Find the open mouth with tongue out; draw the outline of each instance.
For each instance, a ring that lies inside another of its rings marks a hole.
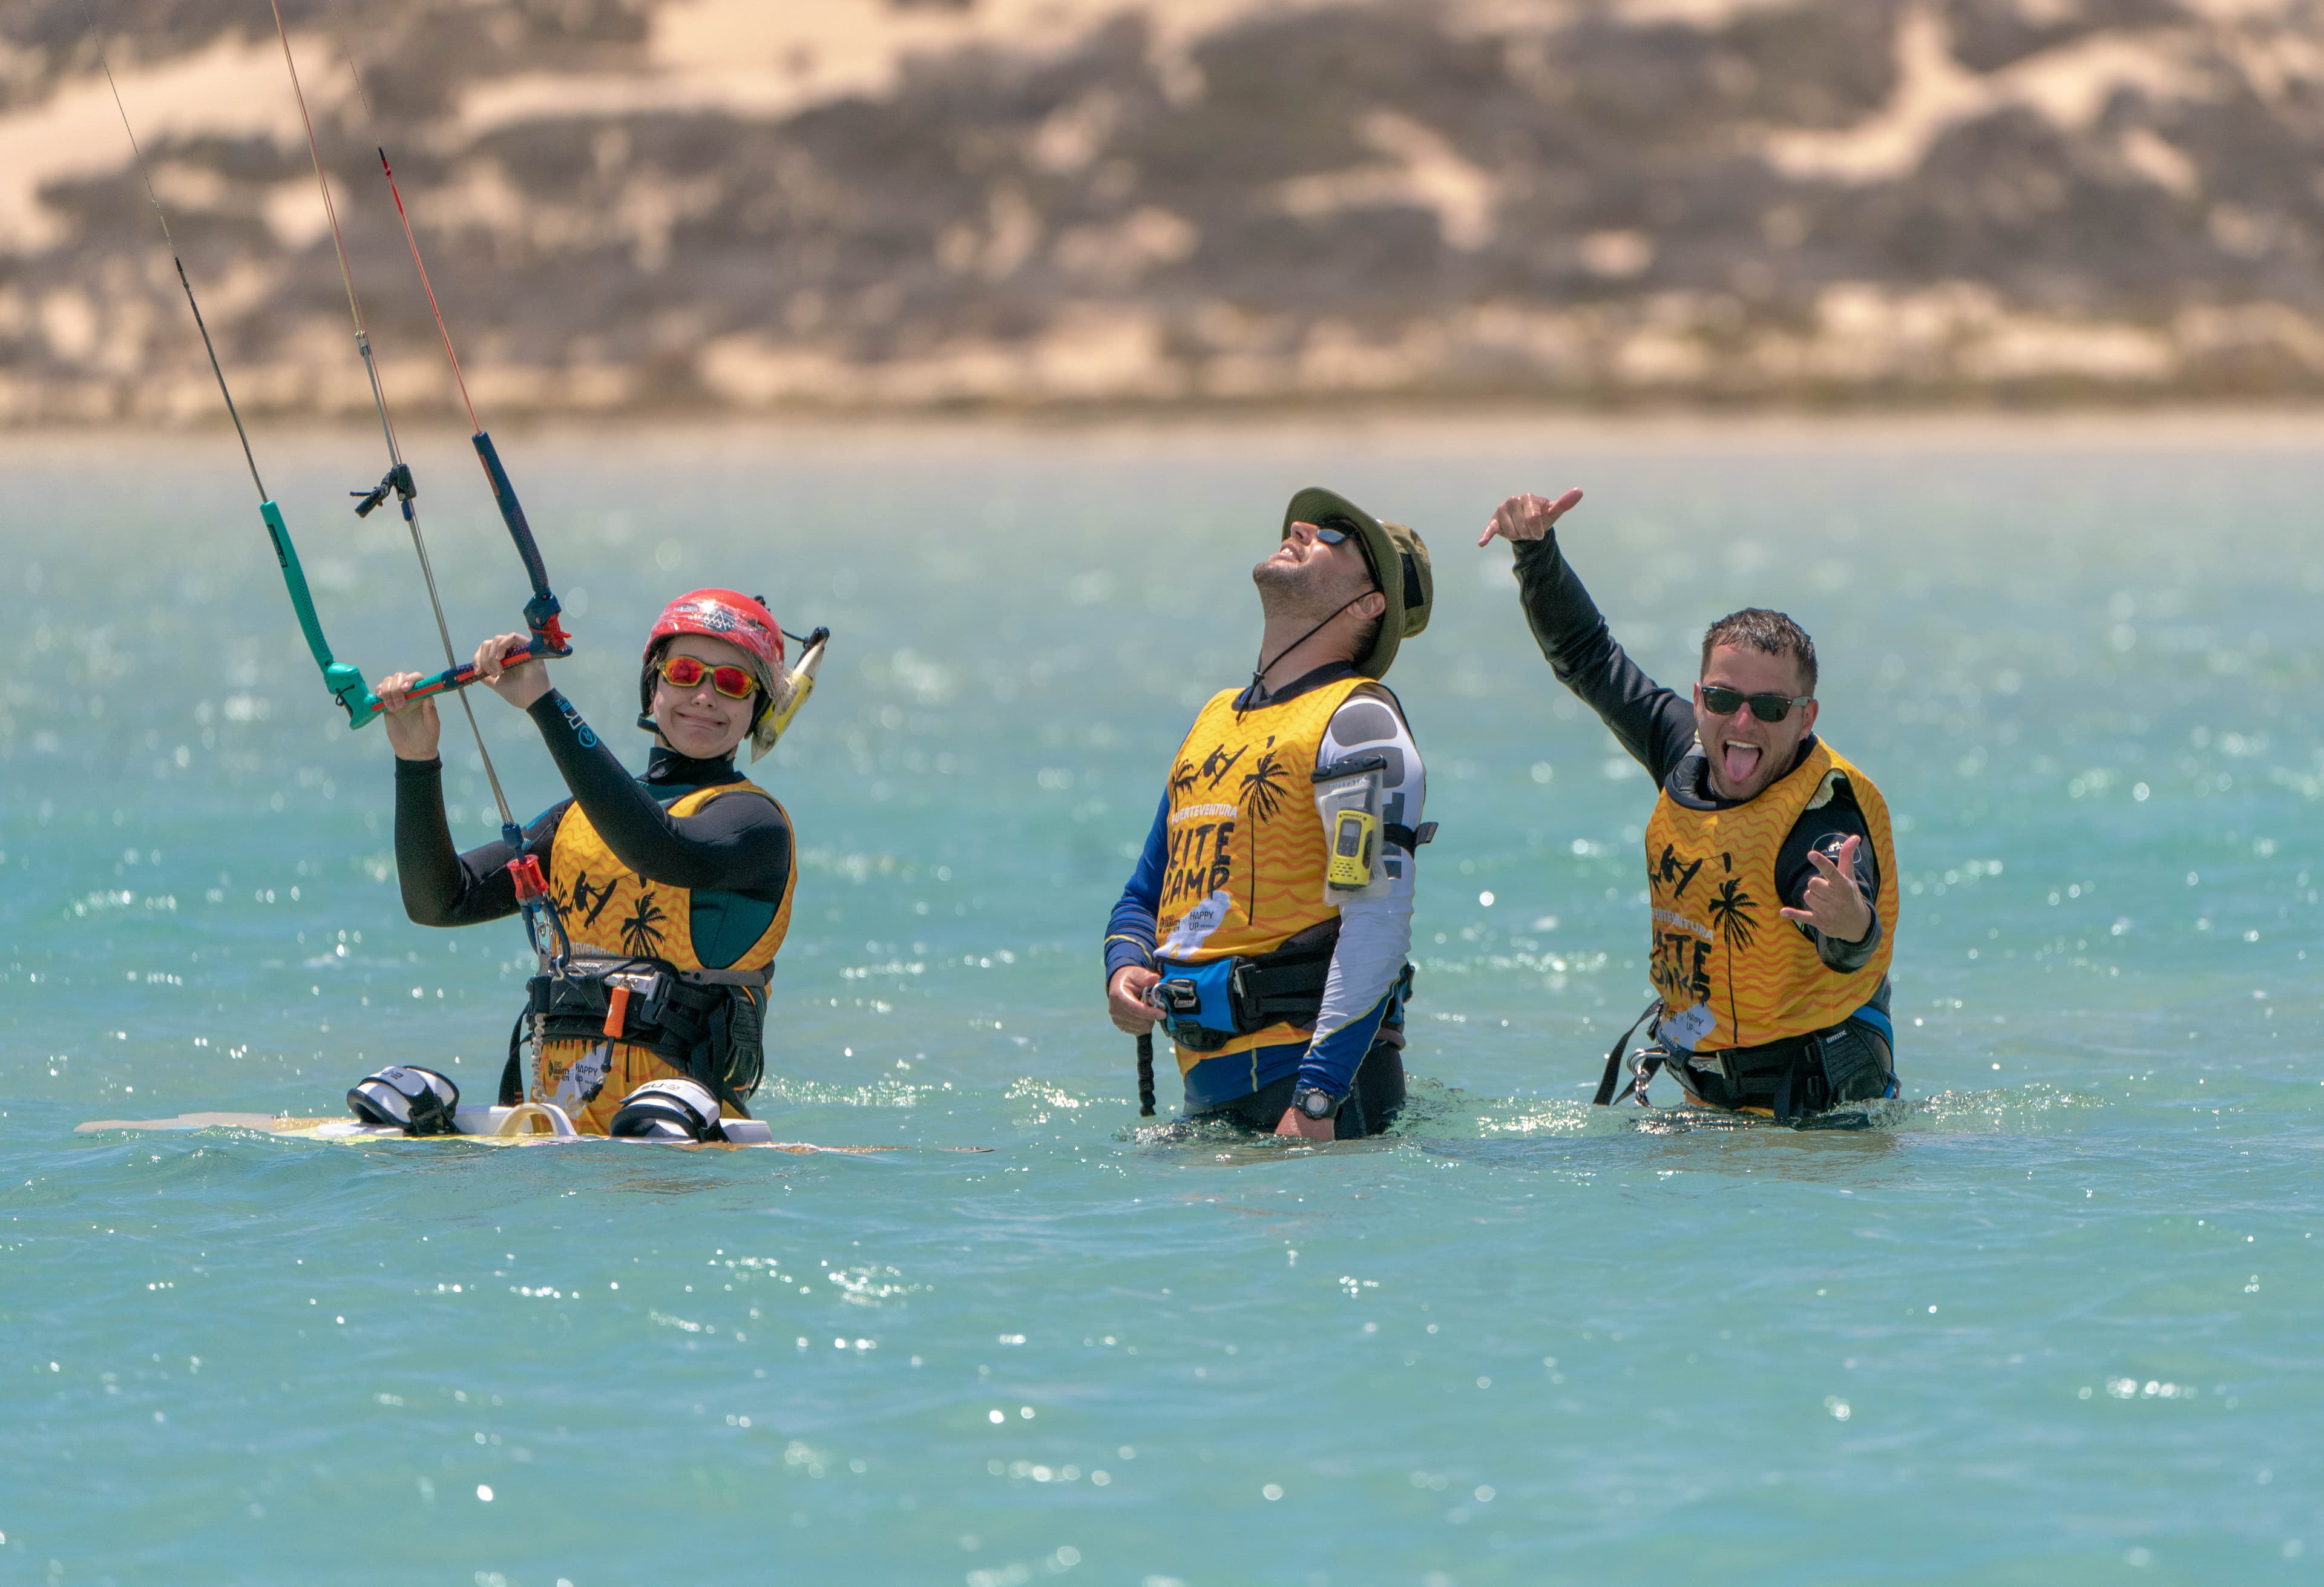
[[[1723,743],[1720,763],[1723,779],[1731,788],[1738,788],[1748,783],[1757,770],[1765,752],[1760,745],[1729,738]]]

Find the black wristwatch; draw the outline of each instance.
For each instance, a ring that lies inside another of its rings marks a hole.
[[[1345,1099],[1317,1086],[1302,1086],[1296,1091],[1293,1099],[1293,1106],[1310,1121],[1319,1121],[1335,1117]]]

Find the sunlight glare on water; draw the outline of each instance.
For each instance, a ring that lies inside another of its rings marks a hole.
[[[0,700],[0,1407],[14,1453],[0,1493],[0,1579],[598,1584],[687,1579],[1176,1583],[2274,1581],[2324,1558],[2317,955],[2321,452],[2303,435],[2034,442],[2006,432],[1344,432],[528,438],[505,446],[581,647],[558,679],[632,764],[636,647],[662,601],[693,584],[764,589],[788,625],[835,630],[821,688],[761,775],[798,824],[800,873],[758,1106],[780,1138],[899,1149],[865,1155],[292,1142],[244,1131],[74,1136],[75,1122],[213,1110],[337,1113],[346,1085],[383,1061],[434,1062],[475,1095],[496,1076],[528,964],[516,925],[445,934],[404,920],[392,873],[388,749],[336,717],[302,650],[228,441],[10,443]],[[1248,672],[1258,629],[1248,582],[1293,488],[1326,482],[1430,538],[1440,605],[1393,675],[1430,768],[1406,1120],[1388,1140],[1310,1152],[1137,1119],[1129,1043],[1102,1020],[1097,938],[1195,706]],[[1818,639],[1825,733],[1880,781],[1898,816],[1904,912],[1895,973],[1904,1098],[1865,1130],[1818,1131],[1587,1105],[1605,1050],[1642,1004],[1644,776],[1552,680],[1518,614],[1506,549],[1471,543],[1504,494],[1586,486],[1563,538],[1618,634],[1660,678],[1685,682],[1702,623],[1743,604],[1784,605]],[[274,440],[270,467],[341,653],[378,674],[440,663],[400,524],[347,517],[339,492],[377,466],[360,435]],[[512,623],[524,586],[456,436],[413,443],[455,633]],[[561,794],[529,724],[491,698],[476,702],[521,819]],[[456,713],[446,736],[456,832],[481,844],[497,821]]]

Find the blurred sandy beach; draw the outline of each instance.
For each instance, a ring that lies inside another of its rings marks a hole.
[[[505,428],[502,437],[511,459],[550,457],[586,474],[593,457],[638,462],[709,458],[989,458],[996,454],[1297,458],[1356,451],[1373,457],[1452,454],[1556,472],[1599,457],[1803,451],[1839,454],[2104,454],[2310,452],[2324,448],[2324,408],[2292,404],[2116,408],[2072,405],[2023,411],[1977,409],[1829,412],[1793,409],[1718,411],[1670,408],[1592,415],[1566,409],[1401,404],[1296,407],[1258,413],[1194,408],[1162,411],[1004,410],[969,412],[844,415],[532,415]],[[222,419],[212,422],[42,425],[0,429],[0,469],[36,461],[52,465],[117,456],[125,434],[152,456],[233,476],[232,432]],[[368,463],[379,443],[375,423],[287,419],[268,420],[253,439],[306,460],[339,447]],[[457,490],[469,489],[466,434],[460,427],[426,418],[401,428],[407,443],[456,454]],[[456,477],[438,465],[438,487]]]
[[[1347,402],[1602,411],[2305,402],[2324,394],[2324,201],[2311,99],[2324,74],[2305,0],[2159,0],[2130,9],[2052,0],[575,0],[561,5],[301,0],[285,6],[392,399],[413,413],[451,403],[452,386],[373,150],[390,147],[478,401],[491,415],[779,415],[1337,409]],[[218,404],[77,0],[25,0],[0,21],[0,422],[23,425],[206,420]],[[358,414],[370,401],[270,11],[226,0],[120,0],[95,10],[124,103],[244,403],[260,414]]]

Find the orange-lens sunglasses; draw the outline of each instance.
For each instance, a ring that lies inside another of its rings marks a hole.
[[[710,667],[695,658],[680,654],[667,656],[658,668],[661,677],[675,688],[690,689],[697,687],[706,676],[718,694],[733,699],[747,699],[756,692],[756,682],[744,669],[731,665]]]

